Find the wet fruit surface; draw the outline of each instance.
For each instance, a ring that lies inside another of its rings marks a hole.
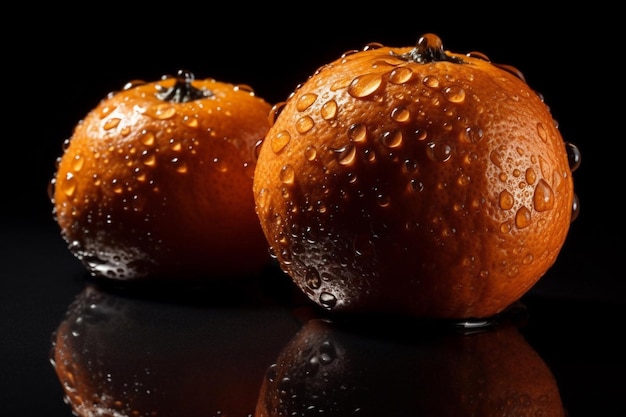
[[[443,318],[487,317],[499,313],[530,289],[556,260],[578,208],[571,175],[581,159],[576,146],[564,142],[545,102],[513,67],[493,64],[483,53],[461,55],[445,51],[439,37],[428,33],[413,47],[388,47],[374,43],[321,67],[292,93],[288,100],[276,108],[275,120],[260,149],[253,187],[257,213],[272,250],[283,269],[315,304],[336,312],[380,311]]]
[[[269,129],[268,114],[270,105],[248,88],[210,79],[196,80],[190,72],[180,71],[177,77],[165,77],[159,82],[131,82],[122,90],[110,94],[78,123],[58,162],[58,169],[52,182],[51,193],[55,217],[71,250],[85,265],[92,274],[114,279],[201,277],[250,273],[259,270],[268,259],[267,246],[256,217],[251,187],[256,157],[254,147]]]

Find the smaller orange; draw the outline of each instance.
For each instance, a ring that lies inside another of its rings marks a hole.
[[[154,82],[130,82],[120,91],[109,94],[77,124],[57,162],[58,168],[52,180],[50,194],[54,216],[71,251],[93,275],[118,280],[236,275],[258,272],[268,260],[267,245],[254,210],[252,180],[256,162],[255,145],[268,131],[271,105],[254,93],[251,88],[210,79],[196,80],[192,73],[180,70],[176,77],[166,77]]]

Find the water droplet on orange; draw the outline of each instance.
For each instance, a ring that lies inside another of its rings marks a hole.
[[[154,145],[155,141],[155,136],[153,132],[147,131],[144,130],[141,135],[140,139],[141,143],[142,143],[147,146],[150,146]]]
[[[360,143],[365,141],[367,136],[367,130],[365,125],[359,124],[354,124],[349,127],[348,132],[348,136],[351,141],[355,143]]]
[[[169,119],[173,117],[176,113],[176,108],[172,105],[163,103],[165,104],[160,104],[152,107],[146,110],[147,115],[156,119],[163,120]]]
[[[279,132],[270,139],[270,143],[272,151],[277,154],[283,150],[291,140],[291,134],[287,131],[284,130]]]
[[[322,292],[319,297],[319,302],[322,307],[329,309],[333,308],[337,303],[337,298],[332,294],[328,292]]]
[[[525,177],[528,184],[533,184],[536,180],[536,174],[533,168],[529,168],[526,170]]]
[[[440,83],[437,77],[431,76],[425,76],[423,80],[423,84],[431,88],[438,88],[440,84]]]
[[[315,146],[311,145],[307,146],[304,152],[305,158],[309,161],[314,161],[317,156],[317,150]]]
[[[514,197],[511,193],[506,190],[504,190],[500,193],[499,198],[499,204],[500,208],[504,210],[508,210],[512,208],[515,202]]]
[[[544,125],[540,122],[538,123],[537,124],[537,132],[540,138],[543,142],[546,142],[547,140],[547,136],[548,136]]]
[[[75,155],[72,161],[72,169],[77,172],[81,170],[84,165],[84,158],[80,157],[82,156],[78,154],[76,155]]]
[[[329,100],[323,105],[320,112],[321,116],[324,120],[331,120],[335,118],[337,114],[338,108],[338,106],[335,100]]]
[[[429,158],[434,161],[439,162],[444,162],[450,159],[451,157],[452,150],[450,146],[444,143],[438,142],[431,142],[427,144],[426,151]]]
[[[515,224],[517,228],[522,229],[528,227],[531,223],[531,214],[530,210],[526,207],[522,206],[517,212],[515,216]]]
[[[185,116],[184,120],[183,121],[184,124],[192,128],[195,128],[199,126],[199,122],[197,118],[193,117]]]
[[[77,183],[76,179],[72,173],[68,172],[62,184],[62,190],[64,194],[68,197],[72,197],[76,191]]]
[[[348,89],[348,93],[352,96],[356,98],[364,98],[370,96],[375,93],[383,85],[383,80],[380,74],[375,73],[371,74],[366,74],[358,76],[349,84]]]
[[[221,173],[227,172],[228,168],[228,166],[225,161],[217,157],[214,157],[212,161],[213,163],[213,167],[219,172],[223,172]]]
[[[301,96],[296,103],[296,108],[300,113],[308,108],[314,103],[317,98],[317,94],[312,93],[308,93]]]
[[[356,149],[353,145],[348,145],[348,146],[341,150],[339,152],[338,162],[342,165],[344,166],[351,165],[354,163],[356,153]]]
[[[413,75],[413,71],[407,67],[402,66],[394,69],[389,75],[389,82],[396,84],[403,84],[407,82],[411,79]]]
[[[287,164],[281,168],[279,175],[279,177],[282,183],[287,184],[293,184],[293,183],[295,179],[295,171],[292,165]]]
[[[548,185],[549,184],[542,179],[537,183],[533,197],[533,202],[535,210],[541,212],[549,210],[553,208],[555,203],[554,198],[554,194],[552,188]]]
[[[119,194],[121,194],[122,193],[124,189],[123,186],[118,179],[113,179],[111,182],[111,186],[114,193]]]
[[[388,148],[397,148],[401,146],[403,140],[403,136],[401,131],[391,131],[385,132],[382,136],[381,141],[384,146]]]
[[[307,132],[311,129],[312,129],[314,125],[314,121],[309,115],[302,117],[296,121],[296,129],[299,133],[303,134]]]
[[[156,166],[156,156],[153,154],[146,151],[145,150],[142,154],[141,158],[141,162],[146,166],[152,167]]]
[[[457,85],[453,85],[447,87],[443,90],[444,96],[447,100],[453,103],[462,103],[465,99],[465,90],[461,87]]]
[[[461,138],[467,142],[470,143],[477,143],[481,141],[484,135],[483,130],[479,128],[468,127],[462,131],[462,133]]]
[[[394,121],[402,123],[407,121],[410,120],[410,111],[404,106],[398,106],[393,109],[391,113],[391,117]]]
[[[579,168],[581,161],[581,154],[577,146],[571,143],[567,142],[566,144],[566,150],[568,158],[568,162],[571,172],[575,171]]]
[[[305,282],[308,287],[312,289],[316,289],[320,288],[322,282],[319,273],[317,269],[313,267],[309,267],[306,271],[305,276]]]
[[[175,167],[176,172],[181,173],[185,173],[188,171],[188,167],[186,163],[179,158],[173,158],[171,161],[172,163]]]
[[[118,126],[121,121],[121,119],[119,118],[110,118],[104,122],[103,127],[104,130],[110,130]]]

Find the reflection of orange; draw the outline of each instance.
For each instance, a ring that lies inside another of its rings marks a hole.
[[[430,33],[421,38],[416,47],[388,47],[373,44],[361,51],[354,51],[320,68],[290,96],[282,108],[277,108],[275,121],[261,146],[254,181],[254,195],[261,224],[273,251],[283,268],[313,301],[336,312],[382,311],[443,318],[487,317],[500,312],[519,298],[553,265],[566,237],[576,204],[566,146],[543,99],[512,68],[493,64],[482,54],[463,55],[444,51],[440,39]]]
[[[89,286],[79,295],[56,330],[52,355],[54,367],[68,404],[73,412],[80,417],[109,416],[147,417],[156,416],[179,417],[248,416],[253,412],[265,370],[299,327],[283,307],[274,308],[255,292],[251,276],[251,282],[218,287],[221,293],[216,298],[222,307],[245,305],[245,308],[206,308],[206,300],[217,294],[216,289],[194,290],[193,294],[180,293],[186,304],[169,301],[158,297],[148,298],[145,290],[139,291],[142,298]],[[166,297],[175,296],[170,287]],[[200,301],[200,305],[190,304],[192,300]]]
[[[157,82],[129,84],[124,90],[108,96],[78,123],[59,162],[54,181],[54,215],[71,250],[94,274],[116,279],[129,279],[162,276],[231,275],[258,271],[268,258],[267,245],[256,217],[251,189],[253,172],[256,161],[255,146],[269,128],[268,116],[271,106],[244,86],[236,86],[211,79],[195,80],[192,74],[181,71],[177,78],[169,77]]]
[[[427,416],[450,417],[468,416],[497,417],[503,416],[532,417],[540,416],[561,417],[565,414],[558,387],[553,375],[542,359],[513,324],[503,322],[479,332],[468,334],[457,333],[451,329],[446,330],[422,329],[412,325],[408,339],[391,339],[363,333],[322,320],[310,320],[283,350],[269,369],[261,389],[255,417],[304,416],[343,416],[356,415],[364,417],[395,416]]]

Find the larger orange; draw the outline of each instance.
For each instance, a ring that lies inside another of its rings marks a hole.
[[[262,228],[281,267],[314,302],[333,312],[387,312],[439,318],[487,317],[498,313],[525,294],[555,262],[565,240],[577,205],[568,151],[577,147],[565,143],[546,103],[512,67],[492,63],[483,53],[460,54],[446,51],[437,35],[425,34],[415,46],[393,47],[373,44],[324,65],[297,88],[280,109],[260,149],[254,180],[254,195]]]
[[[52,198],[54,215],[71,250],[84,264],[93,275],[119,280],[154,278],[202,278],[214,276],[228,276],[258,272],[269,258],[267,245],[254,210],[252,178],[256,161],[255,144],[265,136],[270,124],[267,117],[272,106],[247,87],[209,79],[197,80],[191,72],[181,71],[176,77],[165,77],[159,81],[130,83],[122,90],[108,95],[78,123],[58,163],[58,169],[53,180]]]

